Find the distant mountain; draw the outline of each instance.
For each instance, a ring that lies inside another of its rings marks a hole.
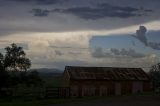
[[[40,68],[38,69],[33,69],[30,71],[36,70],[37,72],[46,74],[47,73],[55,73],[59,74],[63,73],[63,71],[59,69],[53,68],[52,69],[48,68]]]
[[[63,75],[63,71],[59,69],[53,68],[52,69],[48,68],[41,68],[37,69],[32,69],[29,71],[33,71],[34,70],[38,72],[41,77],[59,77]]]

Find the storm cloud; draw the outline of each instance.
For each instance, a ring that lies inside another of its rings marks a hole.
[[[7,0],[9,1],[18,2],[27,3],[31,3],[39,5],[50,5],[60,3],[68,1],[66,0]]]
[[[48,16],[51,11],[46,9],[42,9],[36,8],[37,9],[33,9],[29,12],[33,13],[34,17],[35,16],[43,17]]]
[[[148,42],[146,36],[145,35],[147,31],[146,27],[144,26],[140,26],[138,30],[136,31],[136,35],[132,35],[135,37],[139,40],[146,46],[148,46]]]
[[[150,42],[148,44],[151,48],[156,50],[160,50],[160,43]]]
[[[138,16],[142,16],[146,13],[150,12],[153,10],[148,11],[147,9],[141,9],[132,7],[124,6],[116,6],[106,3],[104,4],[98,4],[98,6],[94,7],[75,7],[64,9],[60,9],[58,8],[53,10],[54,12],[63,13],[67,13],[72,14],[81,18],[85,19],[89,19],[93,20],[107,17],[111,17],[126,18]]]
[[[136,31],[136,35],[133,35],[133,37],[134,37],[144,44],[146,47],[151,47],[151,48],[156,50],[160,50],[160,43],[153,42],[149,42],[149,40],[146,35],[147,29],[145,26],[140,26],[138,30]]]

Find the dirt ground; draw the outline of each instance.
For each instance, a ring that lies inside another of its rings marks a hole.
[[[107,98],[92,100],[77,102],[69,103],[60,104],[48,105],[51,106],[160,106],[160,96],[154,95],[142,95],[140,96],[129,96],[115,97]]]

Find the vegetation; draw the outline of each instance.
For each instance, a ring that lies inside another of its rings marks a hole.
[[[8,81],[9,77],[8,73],[5,71],[4,64],[4,58],[2,54],[0,52],[0,89],[6,86],[7,86]]]
[[[160,86],[160,63],[157,64],[153,66],[152,67],[149,73],[150,77],[152,81],[154,89],[155,88],[159,88]]]
[[[6,51],[4,55],[1,53],[0,54],[0,97],[7,97],[13,94],[15,92],[13,92],[15,88],[18,89],[22,87],[24,89],[28,87],[35,86],[40,86],[42,85],[42,81],[40,77],[39,76],[38,72],[37,72],[34,70],[30,72],[26,72],[30,69],[31,65],[31,61],[26,57],[26,53],[24,51],[22,47],[20,47],[13,43],[9,46],[5,48],[5,52]]]
[[[26,55],[25,52],[24,52],[22,47],[18,47],[17,45],[13,43],[14,44],[10,44],[12,45],[5,48],[6,52],[4,60],[4,66],[6,70],[11,71],[27,71],[27,69],[29,69],[31,65],[31,63],[29,59],[25,57],[27,56]]]
[[[18,101],[20,100],[16,100],[9,102],[2,102],[1,101],[0,106],[23,106],[21,105],[26,106],[48,106],[56,104],[69,103],[74,103],[85,102],[92,101],[90,102],[97,100],[112,100],[118,98],[116,99],[125,98],[130,98],[130,96],[137,96],[141,97],[140,96],[143,98],[144,97],[151,96],[155,96],[153,92],[147,92],[149,93],[144,93],[138,94],[132,95],[134,94],[130,95],[116,96],[106,96],[98,97],[100,96],[96,97],[91,97],[75,98],[71,98],[67,99],[65,98],[55,99],[57,98],[51,99],[35,100],[30,100],[26,101],[28,100],[23,101],[25,100]]]

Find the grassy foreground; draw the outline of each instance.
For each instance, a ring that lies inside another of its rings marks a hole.
[[[0,100],[0,106],[45,106],[53,104],[59,104],[73,102],[79,102],[84,101],[82,102],[87,101],[101,99],[109,99],[120,98],[126,96],[124,97],[129,96],[135,96],[133,95],[124,95],[122,96],[115,96],[99,97],[88,97],[78,98],[74,98],[58,99],[51,99],[35,100],[16,100],[8,101]],[[155,95],[153,92],[152,93],[148,93],[136,94],[136,96],[139,95],[143,96],[147,95],[145,96],[150,95]]]

